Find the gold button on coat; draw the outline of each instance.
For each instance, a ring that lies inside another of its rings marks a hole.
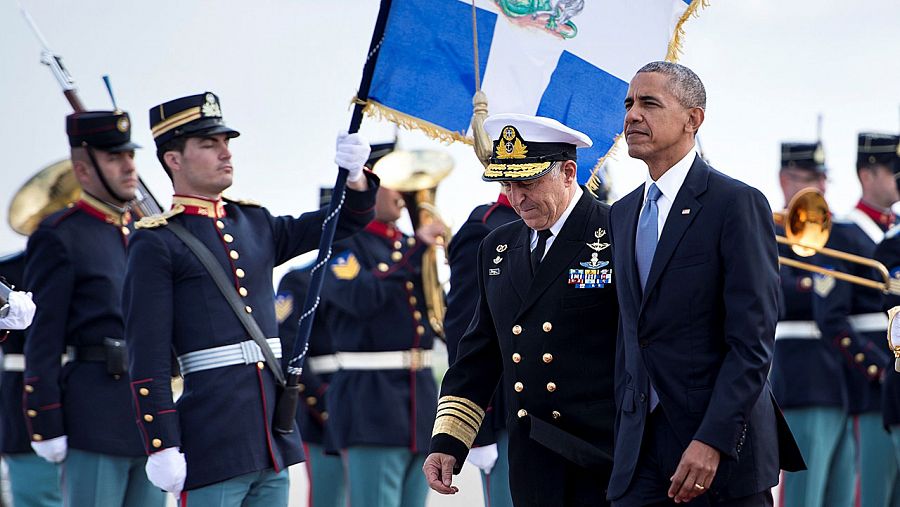
[[[229,254],[229,255],[231,259],[235,260],[239,259],[239,254],[237,251],[233,250],[231,250]]]
[[[862,353],[858,353],[854,356],[854,360],[858,363],[862,363],[865,359],[865,355]]]
[[[37,416],[37,412],[35,410],[31,409],[30,408],[27,412],[28,417],[33,418]]]
[[[419,321],[422,317],[422,313],[420,311],[416,310],[413,314],[415,320]]]
[[[517,416],[520,418],[526,417],[528,414],[527,410],[523,409],[521,409],[517,412]]]
[[[552,362],[553,360],[553,355],[550,353],[547,353],[543,354],[542,359],[543,362],[548,364]]]
[[[245,306],[245,310],[248,314],[252,313],[252,308],[249,306]]]
[[[388,271],[389,268],[387,264],[385,263],[380,263],[377,265],[377,269],[381,272],[385,272]]]
[[[221,220],[217,220],[216,222],[216,226],[220,229],[224,229],[225,228],[225,224]]]
[[[518,353],[513,353],[512,356],[512,361],[515,363],[520,363],[520,362],[522,358],[520,354]]]
[[[418,335],[423,335],[425,331],[425,327],[420,325],[416,327],[416,331]]]
[[[410,305],[414,305],[413,306],[417,304],[417,300],[415,296],[411,296],[409,299],[409,300]]]
[[[409,281],[408,280],[405,284],[406,289],[410,290],[414,289],[414,285],[413,282]]]
[[[552,323],[548,322],[544,322],[542,326],[543,331],[549,333],[552,329]]]
[[[148,396],[150,392],[149,389],[145,388],[140,388],[139,390],[139,394],[142,396]]]
[[[43,436],[40,434],[35,433],[35,434],[32,435],[32,440],[39,442],[43,440]]]
[[[240,287],[238,291],[239,293],[242,297],[246,297],[248,294],[248,290],[244,287]]]
[[[158,439],[153,439],[151,443],[154,448],[159,448],[162,446],[162,442],[161,440],[157,438]]]
[[[265,363],[261,361],[256,363],[257,367],[259,370],[263,370],[265,367]]]
[[[522,392],[524,389],[524,384],[521,382],[517,382],[514,384],[514,388],[516,392]]]
[[[552,392],[554,392],[557,388],[556,384],[553,382],[548,382],[546,386],[547,391]]]
[[[326,411],[321,413],[321,417],[322,421],[327,421],[329,415]]]
[[[519,325],[514,325],[512,328],[512,333],[515,335],[520,335],[522,331],[522,327]]]
[[[558,411],[554,410],[551,414],[553,418],[554,419],[558,419],[561,417],[561,413]]]
[[[34,387],[31,385],[25,385],[24,388],[25,392],[28,393],[33,393],[34,391]]]
[[[243,269],[239,268],[238,267],[235,271],[235,275],[239,278],[243,278],[245,277],[245,273]]]
[[[842,347],[846,348],[850,346],[852,342],[851,338],[847,337],[843,337],[840,342]]]
[[[154,418],[151,414],[145,414],[143,417],[143,419],[147,422],[151,422],[155,419]]]
[[[867,372],[870,376],[874,376],[878,374],[879,370],[878,366],[877,366],[873,364],[868,367]]]
[[[414,246],[416,244],[416,240],[412,237],[408,237],[410,238],[407,238],[407,245],[410,247]]]
[[[234,239],[235,238],[231,235],[226,233],[226,234],[223,235],[223,238],[226,243],[232,243]]]
[[[402,242],[398,241],[395,241],[393,244],[394,249],[398,249],[402,248]]]
[[[399,261],[403,258],[403,254],[398,251],[396,251],[391,254],[391,260],[395,262]]]
[[[130,234],[130,230],[126,227],[124,226],[120,228],[123,235],[127,236]]]
[[[306,401],[308,405],[312,406],[316,404],[316,398],[312,396],[310,396],[306,398]]]

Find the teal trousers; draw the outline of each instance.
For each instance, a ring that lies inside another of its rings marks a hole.
[[[146,457],[124,457],[88,452],[70,448],[62,465],[62,474],[61,487],[63,495],[63,504],[67,507],[164,507],[166,503],[165,493],[150,483],[145,472]]]
[[[800,472],[785,472],[782,487],[782,507],[809,507],[852,506],[855,485],[854,444],[852,425],[845,411],[838,407],[785,408],[784,414],[806,462],[807,470]]]
[[[891,436],[884,428],[882,415],[879,411],[857,415],[858,425],[860,493],[860,507],[893,507],[898,504],[892,501],[898,482],[898,467]]]
[[[491,470],[490,474],[481,473],[485,507],[513,507],[509,484],[509,470],[508,451],[509,437],[508,432],[504,430],[497,433],[498,459],[494,466]]]
[[[275,474],[274,468],[242,475],[220,482],[188,491],[182,492],[178,507],[288,507],[290,481],[287,468]]]
[[[421,470],[427,455],[420,453],[412,453],[409,449],[401,447],[373,446],[354,446],[343,451],[347,473],[347,483],[350,507],[424,507],[429,489]]]
[[[342,460],[340,456],[325,455],[323,446],[316,444],[307,444],[307,460],[306,465],[310,482],[309,507],[344,507],[346,503],[345,477]]]
[[[16,453],[4,455],[3,459],[7,464],[8,468],[12,499],[14,507],[62,507],[62,495],[60,489],[60,465],[50,463],[33,453]]]

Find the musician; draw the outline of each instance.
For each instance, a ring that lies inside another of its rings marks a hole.
[[[888,462],[882,472],[885,476],[885,485],[888,489],[885,498],[892,498],[895,506],[900,498],[900,453],[900,372],[895,371],[894,359],[892,356],[884,369],[884,376],[882,394],[882,413],[884,427],[890,434],[893,445],[896,461],[893,468]],[[900,226],[896,226],[887,232],[884,239],[876,248],[874,258],[886,266],[894,279],[900,279]],[[883,300],[883,309],[887,310],[900,305],[900,296],[893,294],[887,294]],[[900,162],[894,164],[895,175],[900,173]],[[895,470],[893,484],[890,480],[892,468]],[[900,142],[900,136],[896,139]]]
[[[0,318],[0,346],[2,350],[2,376],[0,380],[0,454],[8,467],[11,496],[15,506],[61,507],[62,501],[59,484],[59,466],[36,455],[31,448],[22,404],[24,360],[23,351],[25,333],[19,329],[25,329],[31,322],[36,309],[29,293],[15,291],[10,294],[10,312],[8,318]],[[24,251],[0,259],[0,282],[19,286],[24,276],[25,256]]]
[[[477,255],[481,242],[490,232],[504,224],[520,220],[505,194],[501,192],[495,202],[477,206],[454,236],[448,248],[448,260],[451,272],[446,314],[444,325],[450,365],[455,361],[460,340],[471,322],[478,299],[477,270]],[[509,485],[508,445],[509,441],[505,420],[506,405],[502,388],[495,393],[466,461],[480,469],[485,503],[493,507],[512,506],[512,501]]]
[[[777,252],[771,211],[764,196],[758,191],[713,169],[695,153],[695,136],[705,117],[706,91],[699,77],[685,66],[667,62],[653,62],[643,66],[631,80],[625,100],[624,130],[630,156],[644,161],[649,169],[644,183],[612,206],[610,219],[613,255],[619,265],[617,289],[621,311],[617,365],[617,395],[616,456],[608,494],[614,506],[667,505],[695,500],[704,505],[755,506],[772,505],[771,488],[778,483],[779,469],[796,470],[804,465],[767,382],[778,314]]]
[[[855,476],[853,432],[847,416],[848,395],[842,367],[843,358],[831,341],[823,340],[813,315],[813,274],[809,271],[781,264],[779,271],[783,305],[775,333],[775,350],[770,378],[775,395],[807,464],[808,470],[784,475],[781,492],[784,506],[811,506],[851,505],[854,493]],[[827,174],[822,143],[801,143],[782,143],[779,177],[786,207],[797,193],[808,188],[814,188],[825,194]],[[778,245],[779,255],[802,261],[812,260],[797,256],[788,245]],[[784,228],[778,225],[775,233],[784,236]]]
[[[416,473],[425,459],[429,431],[434,419],[437,390],[431,366],[435,332],[429,322],[421,273],[423,252],[447,229],[439,220],[419,227],[414,236],[405,235],[396,226],[405,205],[401,192],[382,186],[377,192],[374,221],[362,232],[333,246],[334,257],[326,271],[322,297],[327,308],[328,330],[337,352],[340,368],[332,377],[326,395],[329,416],[328,421],[335,443],[344,456],[350,505],[425,506],[427,487]],[[390,150],[378,150],[368,162],[372,166]]]
[[[882,310],[882,296],[878,291],[823,275],[814,275],[814,313],[824,339],[832,343],[841,353],[849,400],[848,411],[856,438],[861,505],[865,507],[886,505],[894,474],[885,474],[886,467],[894,465],[890,437],[882,426],[881,409],[881,380],[890,355],[883,344],[888,321]],[[858,137],[857,173],[863,193],[855,208],[844,219],[835,219],[829,243],[831,248],[869,258],[873,257],[877,244],[882,241],[885,231],[896,221],[889,207],[898,200],[898,191],[891,168],[881,157],[892,136],[861,132]],[[871,268],[837,258],[826,258],[820,263],[825,267],[869,278],[876,276]]]
[[[180,494],[180,506],[287,506],[289,483],[287,467],[303,460],[299,430],[286,435],[272,430],[277,391],[274,372],[282,366],[264,360],[266,354],[281,358],[272,286],[273,267],[317,246],[326,209],[291,217],[274,217],[264,208],[252,202],[222,199],[222,192],[232,185],[233,172],[230,143],[239,133],[225,124],[217,95],[208,92],[168,101],[150,109],[150,123],[157,148],[157,156],[174,184],[173,208],[162,215],[142,219],[131,243],[124,292],[126,336],[130,350],[131,392],[144,451],[148,454],[147,475],[158,488]],[[336,163],[349,169],[348,187],[336,234],[344,238],[369,223],[378,179],[362,171],[370,146],[357,134],[338,136]],[[177,223],[212,253],[214,263],[234,285],[232,292],[221,290],[194,252],[171,229]],[[225,295],[232,295],[268,338],[252,339]],[[184,380],[184,393],[175,405],[169,382],[175,354]]]
[[[65,119],[74,173],[83,191],[79,202],[44,219],[28,241],[24,285],[33,290],[37,311],[25,341],[24,408],[32,447],[38,455],[52,463],[62,463],[62,492],[65,505],[142,506],[163,506],[165,496],[149,482],[143,471],[146,460],[134,420],[126,359],[121,296],[126,264],[126,248],[133,228],[126,202],[133,200],[138,182],[133,153],[138,146],[130,140],[131,125],[128,113],[119,110],[75,113]],[[61,367],[61,355],[66,354],[68,363]]]
[[[502,182],[511,205],[522,219],[499,227],[485,237],[477,253],[478,300],[472,321],[460,341],[455,361],[443,379],[429,456],[422,470],[432,489],[443,494],[453,494],[452,475],[459,472],[474,441],[495,390],[504,390],[508,436],[509,484],[515,506],[605,506],[605,489],[611,466],[614,415],[613,384],[617,306],[607,220],[608,205],[599,202],[576,183],[576,148],[591,146],[589,137],[550,118],[513,114],[490,116],[483,125],[494,142],[493,155],[482,179]]]

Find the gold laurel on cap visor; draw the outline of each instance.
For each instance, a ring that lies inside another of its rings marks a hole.
[[[543,161],[545,162],[521,163],[517,164],[513,163],[505,164],[491,163],[485,169],[482,178],[485,181],[502,181],[525,180],[535,179],[541,176],[548,171],[554,161]]]

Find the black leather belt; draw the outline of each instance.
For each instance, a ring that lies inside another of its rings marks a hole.
[[[69,361],[96,362],[107,362],[107,351],[105,345],[86,345],[84,346],[71,346],[67,347],[67,356]]]

